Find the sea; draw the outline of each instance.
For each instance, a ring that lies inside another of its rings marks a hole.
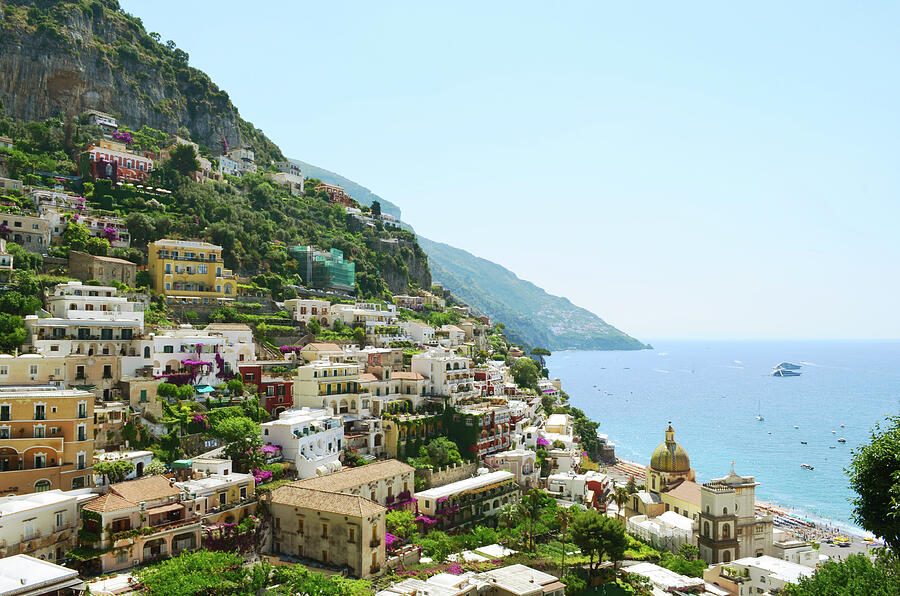
[[[846,471],[855,448],[870,440],[872,428],[888,416],[900,413],[900,341],[664,341],[652,341],[652,351],[561,351],[545,359],[552,377],[559,377],[572,405],[583,410],[615,444],[617,457],[646,465],[653,451],[664,439],[664,431],[670,420],[675,430],[675,438],[687,451],[699,482],[728,475],[733,461],[737,474],[756,476],[757,498],[789,509],[808,518],[860,533],[852,520],[852,492]],[[784,360],[801,365],[799,377],[772,377],[771,368]],[[813,471],[802,468],[803,462],[813,466]]]

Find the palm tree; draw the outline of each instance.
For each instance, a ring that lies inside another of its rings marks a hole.
[[[627,488],[620,486],[616,486],[612,496],[612,500],[616,503],[618,508],[619,514],[624,520],[624,511],[623,506],[627,503],[629,498],[629,494]]]
[[[565,559],[567,547],[566,546],[566,537],[569,524],[575,517],[575,510],[571,507],[567,508],[559,508],[557,511],[556,519],[560,526],[562,541],[562,552],[561,569],[560,578],[564,577],[565,573]]]
[[[535,551],[534,536],[535,522],[539,519],[544,499],[544,493],[540,490],[536,488],[532,488],[525,496],[522,500],[523,512],[529,523],[528,537],[531,551]]]
[[[498,515],[498,521],[506,526],[507,534],[507,546],[509,546],[509,540],[511,536],[511,530],[512,526],[517,524],[520,517],[520,512],[518,506],[510,503],[503,505]]]

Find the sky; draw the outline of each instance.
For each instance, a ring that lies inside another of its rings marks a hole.
[[[401,207],[404,219],[421,234],[499,263],[551,293],[565,296],[637,338],[898,338],[900,282],[900,167],[898,3],[778,2],[731,3],[471,2],[193,2],[122,0],[122,7],[190,54],[190,62],[228,92],[243,117],[262,129],[288,155],[346,176]]]

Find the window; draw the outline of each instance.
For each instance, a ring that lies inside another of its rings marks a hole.
[[[34,522],[33,520],[23,521],[23,540],[32,540],[35,536]]]
[[[43,479],[36,482],[34,486],[36,492],[45,492],[51,490],[51,484],[49,480]],[[57,512],[57,518],[61,515]],[[57,523],[57,527],[61,524]]]
[[[171,274],[172,272],[172,270],[171,263],[166,263],[165,266],[165,274]]]
[[[202,264],[197,266],[197,272],[200,274],[207,274],[208,271],[207,266],[208,265]]]
[[[323,522],[322,525],[322,538],[328,538],[328,524]]]
[[[11,406],[8,404],[2,404],[0,407],[0,421],[9,421],[11,414]]]
[[[86,402],[79,402],[78,405],[78,418],[86,418],[87,416],[87,406]]]
[[[226,503],[227,493],[223,492],[219,493],[218,494],[218,502],[220,506],[224,506]]]
[[[146,403],[147,401],[147,390],[140,390],[140,400],[138,400],[142,403]]]
[[[304,532],[304,520],[299,518],[298,523],[298,530],[299,534],[303,534]],[[276,517],[276,522],[280,521]]]
[[[77,428],[77,441],[83,441],[87,440],[86,437],[86,425],[82,424],[79,424]]]
[[[103,377],[104,379],[108,379],[112,378],[112,366],[110,365],[104,365],[103,372]]]
[[[240,487],[240,497],[241,499],[245,499],[247,496],[247,487]]]
[[[76,374],[75,378],[77,379],[81,379],[81,380],[85,379],[85,367],[82,365],[78,365],[80,366],[76,366]]]
[[[86,487],[86,477],[82,476],[83,477],[79,477],[73,478],[72,483],[72,489],[77,489]]]
[[[81,452],[80,451],[77,455],[77,469],[81,470],[86,468],[86,457],[85,453]]]
[[[163,347],[163,353],[174,353],[174,346],[172,345],[167,345]]]
[[[9,439],[10,437],[10,427],[7,425],[0,427],[0,439]]]
[[[104,328],[102,329],[101,330],[101,340],[112,340],[113,336],[113,333],[111,328]]]
[[[355,528],[350,526],[349,531],[349,535],[348,542],[350,543],[354,543],[355,541]]]
[[[45,425],[37,425],[33,427],[33,438],[45,438]]]
[[[43,404],[38,404],[34,406],[34,420],[42,420],[46,419],[46,406]]]
[[[38,373],[38,366],[36,365],[30,365],[29,368],[29,374],[33,376],[37,375]]]
[[[3,365],[1,366],[0,367],[0,376],[7,376],[9,373],[9,369],[8,365]]]
[[[46,454],[36,454],[34,457],[34,469],[41,469],[46,467]]]

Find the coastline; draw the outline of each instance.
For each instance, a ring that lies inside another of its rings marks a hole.
[[[786,532],[793,537],[807,541],[834,537],[840,535],[850,536],[861,539],[875,538],[871,533],[851,524],[811,515],[800,509],[793,506],[765,501],[756,499],[756,512],[765,515],[772,515],[777,520],[775,527]],[[606,467],[605,472],[613,476],[616,481],[627,482],[627,478],[634,477],[636,483],[643,484],[646,480],[645,465],[616,457],[616,464]]]

